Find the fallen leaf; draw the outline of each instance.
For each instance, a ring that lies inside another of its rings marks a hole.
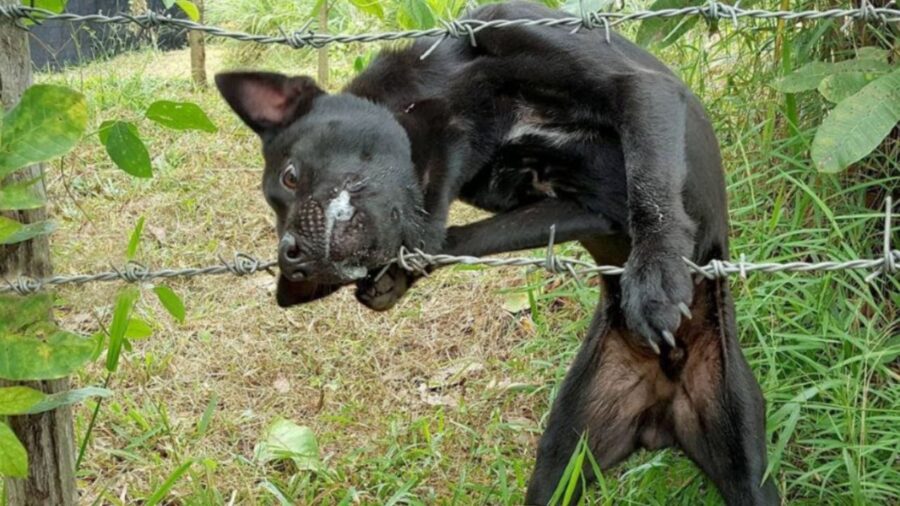
[[[530,310],[531,306],[527,292],[515,291],[504,295],[502,306],[504,310],[514,315]]]

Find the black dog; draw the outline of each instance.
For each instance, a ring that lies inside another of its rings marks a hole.
[[[639,448],[679,447],[711,478],[729,505],[771,505],[780,502],[772,479],[766,479],[764,400],[737,342],[731,295],[725,281],[704,280],[695,286],[682,256],[701,264],[728,256],[726,199],[718,144],[701,104],[667,68],[648,53],[613,33],[610,43],[599,30],[570,33],[569,27],[515,27],[479,30],[472,46],[467,39],[447,40],[425,59],[420,58],[436,40],[420,40],[406,48],[385,51],[339,95],[326,95],[310,78],[261,73],[227,73],[216,77],[220,91],[239,116],[262,137],[266,165],[263,190],[278,219],[280,275],[277,300],[282,307],[314,300],[355,281],[359,300],[373,309],[389,309],[416,278],[395,267],[382,271],[401,246],[460,255],[481,255],[545,246],[553,225],[557,242],[579,240],[599,264],[625,264],[624,275],[604,277],[603,297],[587,336],[553,406],[526,497],[529,504],[547,504],[583,433],[602,468],[611,467]],[[476,20],[558,17],[562,14],[529,3],[483,6],[469,15]],[[449,205],[456,198],[498,214],[484,221],[445,230]]]

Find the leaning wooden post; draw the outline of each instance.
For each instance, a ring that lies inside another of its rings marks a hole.
[[[194,84],[201,88],[207,88],[207,82],[205,43],[204,33],[192,29],[188,34],[191,58],[191,73]],[[204,21],[204,0],[195,0],[195,4],[198,8],[200,13],[200,17],[199,21]]]
[[[27,450],[29,461],[29,474],[27,479],[6,479],[5,484],[8,506],[67,506],[75,504],[76,494],[74,464],[74,441],[71,408],[65,407],[37,415],[10,417],[10,425]],[[31,62],[27,34],[7,19],[0,17],[0,106],[8,109],[16,103],[31,82]],[[0,277],[12,278],[21,275],[44,277],[51,273],[48,238],[43,236],[20,243],[0,247]],[[68,379],[24,383],[30,387],[49,393],[68,390]],[[46,209],[10,212],[5,214],[23,223],[42,221],[46,215]],[[42,176],[42,166],[35,165],[13,173],[4,182],[35,179]],[[0,0],[0,5],[20,4],[20,0]],[[43,184],[39,183],[34,187],[44,192]]]
[[[327,88],[329,77],[328,45],[317,49],[318,63],[318,84],[323,88]],[[318,14],[318,26],[319,32],[324,34],[328,33],[329,4],[328,0],[324,0],[321,4]]]

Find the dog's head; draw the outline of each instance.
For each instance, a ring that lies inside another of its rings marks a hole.
[[[281,274],[277,297],[280,305],[287,306],[314,299],[337,286],[354,282],[395,257],[401,246],[416,247],[421,240],[424,219],[423,190],[414,166],[407,125],[385,107],[349,94],[328,95],[307,76],[293,77],[270,73],[239,73],[217,74],[215,83],[230,106],[261,138],[265,163],[263,186],[265,197],[277,216],[278,256]]]

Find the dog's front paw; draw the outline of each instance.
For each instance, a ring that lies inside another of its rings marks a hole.
[[[622,293],[622,307],[628,328],[642,338],[645,344],[659,354],[663,341],[672,348],[676,348],[675,333],[683,318],[690,318],[689,305],[692,299],[693,287],[691,275],[682,258],[673,254],[662,254],[657,252],[649,255],[632,255],[627,262],[621,279]]]
[[[406,292],[412,283],[412,274],[395,264],[388,267],[387,272],[374,271],[367,277],[357,282],[356,298],[360,302],[371,309],[378,311],[384,311],[393,307]]]

